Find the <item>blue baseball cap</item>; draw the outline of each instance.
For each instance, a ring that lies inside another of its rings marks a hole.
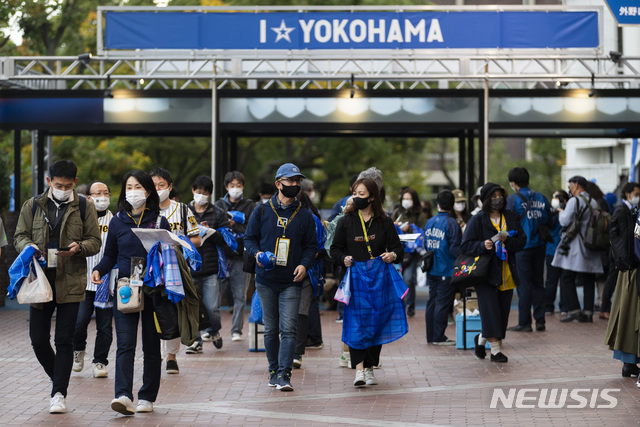
[[[307,177],[303,175],[300,170],[297,166],[291,163],[287,163],[280,166],[276,174],[275,179],[278,180],[282,178],[288,178],[292,177],[299,176],[305,179]]]
[[[132,291],[130,287],[128,286],[122,286],[119,291],[119,295],[121,299],[121,303],[125,304],[128,303],[132,295]]]

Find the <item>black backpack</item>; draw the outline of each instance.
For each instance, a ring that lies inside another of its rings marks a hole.
[[[82,222],[84,223],[86,211],[86,198],[84,195],[78,194],[79,198],[79,208]],[[36,211],[38,206],[35,201],[37,196],[33,197],[32,210],[32,217],[35,216]]]
[[[580,197],[585,201],[590,212],[590,216],[588,220],[585,234],[583,237],[583,241],[586,248],[595,251],[607,251],[610,246],[610,241],[609,232],[611,220],[611,216],[609,212],[602,210],[598,204],[596,208],[592,207],[590,203],[592,199],[590,197],[588,201],[584,196],[580,195]]]

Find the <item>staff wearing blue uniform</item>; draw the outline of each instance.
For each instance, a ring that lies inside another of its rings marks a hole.
[[[264,342],[268,361],[270,378],[268,385],[283,391],[293,391],[290,380],[296,343],[296,328],[301,295],[302,281],[313,264],[317,248],[317,239],[314,220],[310,211],[304,208],[296,196],[300,190],[300,182],[304,177],[297,166],[287,162],[279,168],[275,176],[278,193],[272,197],[266,206],[257,206],[251,216],[245,235],[245,248],[249,255],[256,258],[256,288],[262,305],[265,328]],[[266,252],[272,252],[276,255],[272,263],[261,263]]]
[[[437,345],[452,345],[456,342],[449,339],[444,335],[447,325],[447,320],[455,294],[454,288],[449,285],[455,260],[460,249],[462,234],[459,225],[452,215],[455,197],[451,191],[443,190],[437,196],[437,202],[438,214],[429,220],[425,227],[425,241],[427,251],[434,251],[432,268],[427,272],[427,280],[429,288],[429,298],[427,302],[425,316],[427,342]]]
[[[539,225],[546,225],[549,220],[549,202],[545,196],[528,188],[529,184],[529,173],[525,168],[517,167],[510,170],[508,177],[511,187],[517,193],[510,195],[507,199],[506,209],[515,211],[520,217],[521,224],[527,237],[527,241],[524,249],[516,254],[518,270],[520,280],[518,288],[518,325],[509,328],[509,330],[519,332],[532,332],[531,308],[533,305],[533,316],[535,320],[537,332],[546,330],[544,304],[545,300],[544,271],[546,252],[546,243],[541,236],[539,230]]]

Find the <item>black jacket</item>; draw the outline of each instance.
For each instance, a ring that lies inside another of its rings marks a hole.
[[[610,232],[611,249],[616,268],[621,271],[627,271],[637,267],[637,262],[634,253],[634,241],[635,215],[628,207],[625,203],[619,203],[614,208],[611,221]]]
[[[468,223],[462,238],[461,251],[468,255],[482,255],[490,252],[494,253],[490,266],[489,273],[489,283],[496,285],[502,284],[502,276],[501,261],[495,254],[495,249],[489,250],[486,249],[484,242],[497,234],[497,231],[488,215],[484,211],[480,211],[470,219]],[[509,210],[505,210],[504,215],[508,231],[514,230],[517,232],[515,236],[506,238],[504,244],[508,254],[508,262],[516,287],[519,283],[519,279],[517,270],[515,253],[523,249],[526,243],[527,239],[526,235],[520,223],[520,217],[516,212]]]
[[[203,244],[197,249],[202,259],[201,271],[192,272],[192,276],[196,277],[205,276],[218,273],[218,244],[222,247],[225,254],[231,253],[221,233],[217,232],[203,242]],[[224,212],[220,209],[209,203],[206,209],[201,213],[196,212],[193,200],[189,205],[197,222],[210,228],[217,229],[228,226],[228,221]]]

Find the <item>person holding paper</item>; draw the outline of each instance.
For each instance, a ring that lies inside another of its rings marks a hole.
[[[150,297],[144,295],[144,308],[141,312],[123,313],[118,310],[119,295],[115,295],[117,303],[114,315],[117,341],[115,385],[115,397],[111,402],[111,409],[125,415],[132,415],[136,412],[151,412],[159,390],[161,374],[160,340],[156,332],[153,301]],[[170,225],[166,218],[160,216],[159,199],[152,178],[145,172],[135,169],[124,176],[117,207],[118,212],[110,222],[103,258],[93,271],[91,278],[94,284],[101,284],[101,278],[117,264],[119,269],[119,278],[129,278],[132,273],[131,269],[132,259],[147,259],[147,251],[138,237],[133,233],[132,229],[162,229],[170,231]],[[143,358],[142,386],[138,393],[138,405],[134,409],[133,402],[134,362],[139,322],[141,323]],[[131,286],[137,285],[132,279]]]
[[[29,315],[29,332],[35,355],[52,382],[50,413],[65,413],[67,390],[73,364],[73,334],[80,303],[85,297],[87,267],[85,258],[95,255],[100,249],[100,238],[96,211],[92,202],[80,197],[74,188],[77,182],[77,167],[71,160],[58,160],[51,165],[47,179],[48,189],[42,194],[26,201],[22,206],[14,238],[14,246],[19,253],[30,244],[48,260],[45,273],[53,292],[53,301],[41,304],[31,304]],[[55,353],[51,346],[51,322],[54,310],[56,312],[55,329]]]
[[[362,286],[352,286],[350,302],[345,306],[342,339],[349,347],[351,365],[357,369],[353,384],[357,387],[379,384],[372,371],[379,363],[382,344],[395,340],[407,333],[407,323],[403,303],[394,286],[383,277],[370,290]],[[405,255],[393,221],[384,213],[377,183],[372,178],[360,178],[353,185],[353,204],[344,210],[344,215],[338,222],[330,252],[333,259],[348,268],[357,263],[368,269],[368,261],[380,261],[378,257],[385,263],[400,263]],[[380,268],[380,265],[371,264],[372,268]],[[357,276],[351,283],[359,283]],[[403,285],[405,293],[407,288]]]
[[[278,193],[271,198],[267,204],[256,207],[250,218],[245,235],[245,250],[256,259],[256,288],[263,308],[264,334],[264,343],[269,366],[269,380],[268,385],[282,391],[293,391],[291,379],[297,332],[296,328],[303,280],[314,262],[317,249],[317,240],[315,222],[310,211],[304,208],[302,204],[296,197],[300,190],[300,183],[304,176],[298,167],[288,162],[279,168],[275,177]],[[266,252],[274,252],[274,258],[266,257]]]
[[[515,253],[523,249],[527,237],[520,223],[520,217],[516,212],[506,209],[506,192],[500,185],[490,182],[483,185],[480,196],[483,204],[482,210],[470,219],[462,238],[461,251],[468,255],[480,256],[489,254],[491,259],[486,280],[474,284],[477,295],[479,312],[481,317],[481,334],[475,336],[475,357],[483,360],[486,356],[485,344],[488,339],[491,350],[491,362],[506,363],[508,359],[502,351],[502,342],[505,337],[513,292],[519,281]]]

